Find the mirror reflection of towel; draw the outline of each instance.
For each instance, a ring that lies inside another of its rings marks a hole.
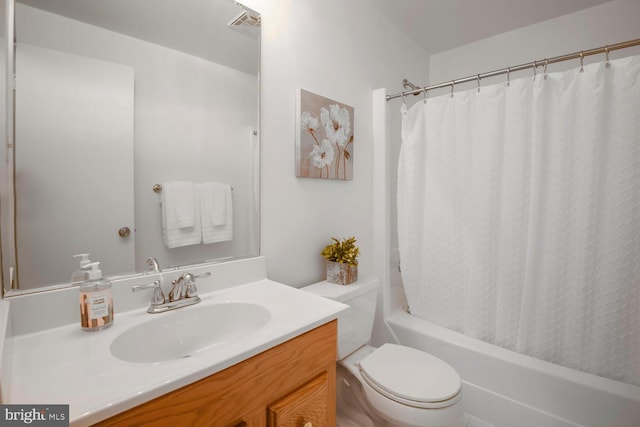
[[[165,243],[168,248],[172,248],[197,244],[201,243],[201,234],[199,200],[199,191],[196,191],[194,184],[190,182],[167,182],[162,184],[162,211],[163,235]]]
[[[233,236],[233,229],[232,190],[230,184],[207,182],[199,185],[201,213],[202,237],[202,243],[206,244],[224,241],[232,240]]]

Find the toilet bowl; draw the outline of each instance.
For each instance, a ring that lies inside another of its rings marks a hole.
[[[397,344],[385,344],[378,348],[367,345],[371,336],[379,281],[374,276],[362,275],[355,283],[345,286],[322,282],[302,288],[306,291],[347,304],[350,308],[338,317],[338,365],[337,370],[338,424],[380,427],[386,426],[405,427],[461,427],[462,403],[461,381],[457,372],[446,362],[425,352]],[[342,421],[341,415],[351,421]]]

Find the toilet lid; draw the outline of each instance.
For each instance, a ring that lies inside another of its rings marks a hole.
[[[447,401],[457,396],[460,392],[461,384],[459,375],[449,364],[434,356],[416,349],[394,344],[384,344],[360,362],[360,369],[365,379],[377,390],[388,397],[401,402],[405,401],[426,404]]]

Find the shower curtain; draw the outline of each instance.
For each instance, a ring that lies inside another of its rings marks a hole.
[[[468,335],[539,359],[640,386],[640,56],[585,66],[571,71],[529,77],[417,102],[409,111],[403,106],[402,142],[398,176],[398,233],[403,282],[411,312],[417,316]]]

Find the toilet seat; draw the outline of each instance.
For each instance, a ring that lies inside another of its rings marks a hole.
[[[444,408],[455,404],[461,397],[461,384],[459,375],[449,364],[430,354],[408,347],[392,344],[385,344],[360,361],[359,367],[362,377],[375,391],[396,402],[417,408],[430,409]]]

